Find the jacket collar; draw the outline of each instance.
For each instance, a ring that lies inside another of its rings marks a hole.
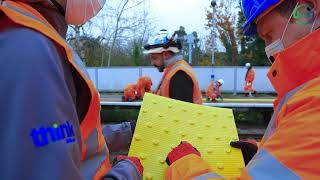
[[[165,65],[166,68],[170,67],[176,63],[177,62],[183,59],[183,56],[179,54],[178,54],[174,56],[169,59],[168,59],[164,61]]]
[[[318,44],[320,40],[320,30],[317,30],[297,42],[288,48],[281,52],[275,55],[276,60],[269,71],[268,76],[280,99],[286,94],[290,91],[303,84],[317,77],[319,77],[320,73],[320,44]]]

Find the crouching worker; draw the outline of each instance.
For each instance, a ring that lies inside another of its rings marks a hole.
[[[137,100],[137,85],[135,84],[128,84],[124,89],[122,100],[125,102],[131,102]]]
[[[152,92],[151,88],[152,90],[152,81],[150,77],[144,76],[145,77],[140,77],[137,83],[136,89],[137,95],[137,99],[142,100],[143,100],[144,95],[147,91],[147,93],[151,93]]]
[[[218,99],[223,100],[223,98],[221,94],[221,89],[220,89],[224,82],[224,80],[222,79],[217,80],[219,81],[213,81],[208,87],[206,91],[207,102],[208,101],[216,101]]]

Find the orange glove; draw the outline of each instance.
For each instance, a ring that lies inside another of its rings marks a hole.
[[[134,165],[135,163],[135,165],[139,171],[142,177],[143,175],[144,169],[141,163],[139,158],[135,157],[131,157],[119,155],[120,156],[116,156],[114,159],[113,164],[117,163],[118,161],[125,160],[130,160]]]
[[[201,156],[200,152],[189,143],[184,141],[183,141],[167,155],[167,157],[166,161],[169,166],[172,164],[176,161],[188,155],[193,154],[197,155],[201,157]]]

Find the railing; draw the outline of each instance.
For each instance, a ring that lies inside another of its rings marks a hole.
[[[104,92],[121,92],[126,85],[130,83],[136,83],[136,82],[140,76],[148,76],[152,78],[153,84],[153,90],[155,90],[162,76],[162,74],[157,71],[156,68],[150,67],[113,67],[111,68],[87,68],[88,72],[92,80],[95,84],[99,91]],[[211,77],[214,72],[215,79],[223,78],[225,82],[222,88],[222,92],[235,93],[242,93],[244,90],[244,82],[245,76],[247,69],[243,67],[229,67],[215,67],[213,72],[211,67],[192,67],[197,76],[200,88],[204,92],[208,86],[212,81]],[[268,93],[274,93],[274,90],[269,81],[267,77],[267,73],[270,67],[255,67],[256,74],[255,78],[254,86],[255,90],[259,93],[263,92]]]
[[[274,104],[270,103],[205,103],[202,105],[214,107],[231,108],[272,108]],[[140,107],[142,104],[142,102],[112,102],[102,101],[101,104],[103,106],[115,106],[132,107]]]

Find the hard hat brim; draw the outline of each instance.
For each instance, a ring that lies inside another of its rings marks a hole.
[[[271,10],[269,9],[273,9],[278,5],[284,1],[285,0],[267,0],[256,10],[246,22],[244,26],[243,27],[243,31],[244,35],[249,36],[255,35],[257,33],[256,28],[255,22],[258,17],[263,14],[265,15],[265,12]]]
[[[144,50],[143,53],[144,54],[158,54],[166,51],[170,51],[174,53],[179,53],[180,51],[178,48],[174,47],[170,47],[166,49],[162,47],[158,47],[160,48],[156,48],[148,50]]]

